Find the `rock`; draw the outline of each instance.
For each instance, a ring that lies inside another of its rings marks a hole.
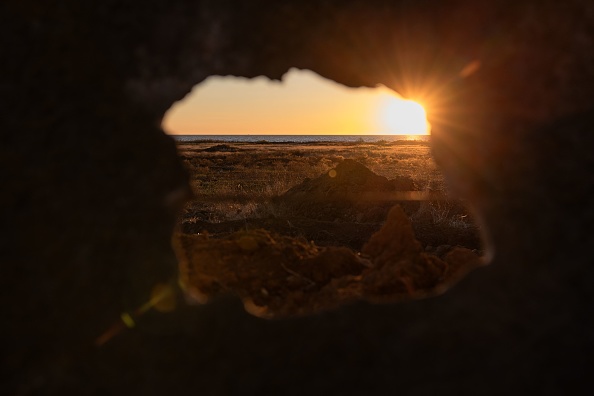
[[[442,293],[471,269],[477,267],[478,258],[466,249],[453,252],[448,256],[451,263],[423,253],[420,244],[415,238],[410,222],[400,207],[393,207],[383,227],[370,238],[360,254],[344,247],[320,247],[301,239],[278,235],[262,230],[242,231],[218,240],[202,235],[175,234],[174,245],[181,268],[181,281],[188,293],[201,303],[205,303],[223,292],[240,297],[247,311],[255,316],[267,318],[284,318],[315,314],[360,300],[383,303],[415,299]]]
[[[436,248],[435,255],[441,258],[442,257],[443,257],[451,250],[452,246],[448,245],[441,245]]]

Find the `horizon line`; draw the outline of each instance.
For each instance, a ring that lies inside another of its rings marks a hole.
[[[167,133],[168,135],[173,136],[429,136],[432,134],[418,134],[396,133],[373,133],[351,134],[353,133],[345,134],[330,133],[326,134],[312,133],[311,134],[305,133],[289,134],[291,133],[277,133],[279,134],[263,133],[218,133],[209,134],[203,133]]]

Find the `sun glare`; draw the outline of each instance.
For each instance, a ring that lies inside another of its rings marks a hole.
[[[198,86],[183,100],[174,104],[164,117],[163,127],[169,134],[238,135],[248,134],[257,135],[390,135],[427,135],[429,130],[424,108],[418,103],[401,98],[393,91],[382,85],[375,87],[349,88],[323,78],[311,71],[292,69],[283,78],[283,83],[271,81],[263,77],[251,79],[212,76]]]
[[[394,97],[385,97],[380,105],[378,120],[380,127],[388,133],[393,134],[420,135],[425,135],[429,133],[430,129],[426,116],[426,112],[422,105],[412,100],[404,100]]]

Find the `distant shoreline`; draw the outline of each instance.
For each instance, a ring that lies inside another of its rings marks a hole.
[[[335,143],[342,142],[363,142],[367,143],[382,142],[411,141],[429,142],[430,135],[170,135],[176,142],[226,142],[271,143],[310,143],[331,142]]]

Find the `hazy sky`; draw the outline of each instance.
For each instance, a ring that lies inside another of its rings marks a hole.
[[[251,79],[213,76],[197,86],[181,102],[176,102],[166,114],[162,124],[165,131],[171,134],[199,134],[203,135],[226,134],[238,135],[243,134],[263,135],[268,134],[410,134],[426,133],[422,108],[401,99],[392,91],[382,86],[375,88],[347,88],[307,70],[291,69],[284,77],[282,82],[273,82],[264,77]]]

